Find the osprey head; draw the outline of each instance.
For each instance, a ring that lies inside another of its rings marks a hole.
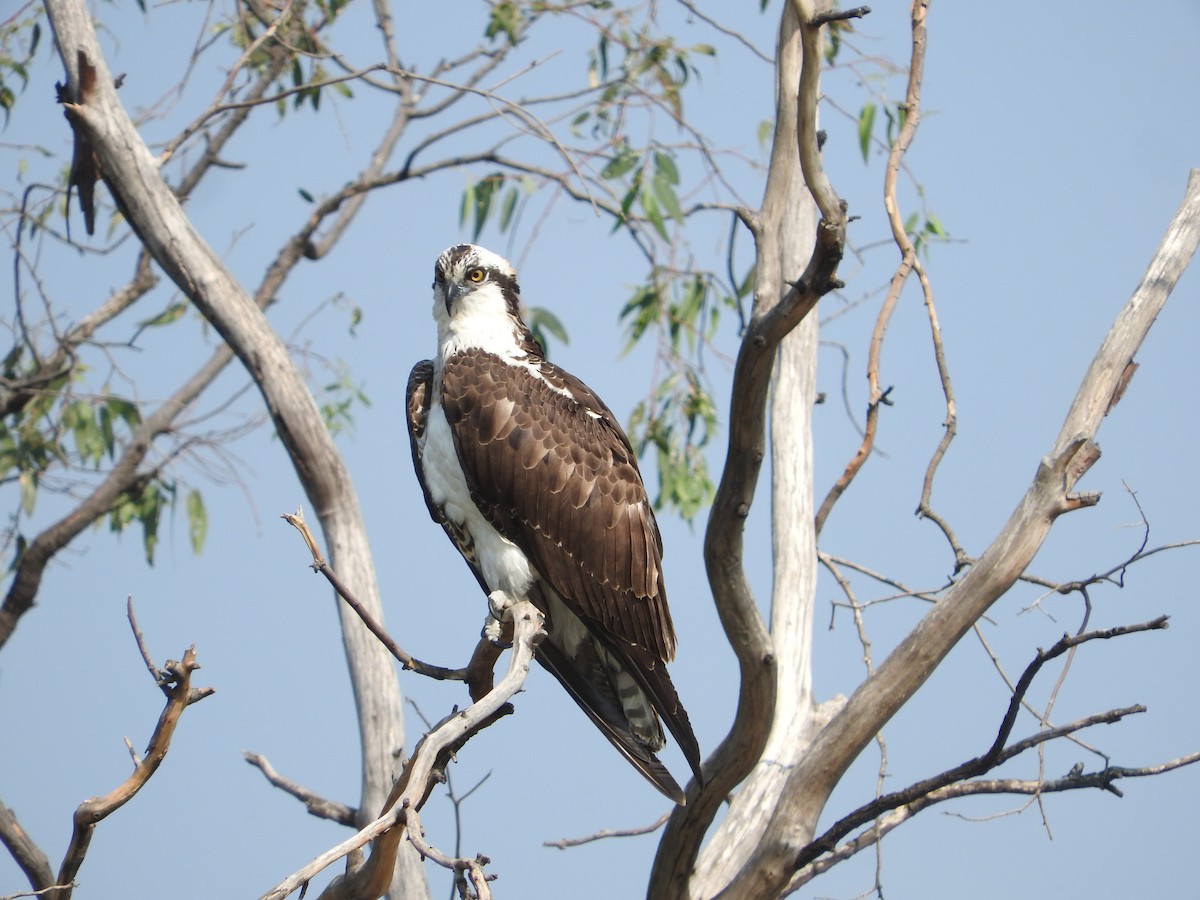
[[[518,314],[519,288],[516,281],[516,271],[508,261],[485,248],[469,244],[461,244],[446,249],[437,259],[434,271],[433,289],[435,302],[444,308],[447,317],[451,318],[464,311],[463,306],[470,306],[472,312],[492,311],[487,307],[508,314]]]
[[[459,244],[445,250],[436,260],[433,281],[434,317],[438,325],[440,343],[444,353],[475,347],[509,357],[524,356],[531,352],[542,355],[520,315],[520,291],[513,266],[505,259],[485,248],[470,244]]]

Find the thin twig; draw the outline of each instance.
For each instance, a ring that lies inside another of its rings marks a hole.
[[[272,766],[265,756],[244,750],[243,756],[246,761],[260,770],[269,783],[303,802],[308,812],[316,817],[330,820],[349,827],[356,827],[358,811],[354,808],[322,797],[309,789],[279,774]]]
[[[603,829],[585,836],[574,838],[563,838],[553,841],[544,841],[543,846],[557,848],[561,850],[584,845],[595,841],[617,837],[639,836],[651,833],[661,828],[670,817],[670,811],[659,817],[656,821],[647,825],[630,828],[618,829]]]
[[[136,644],[142,659],[148,671],[157,686],[164,687],[162,676],[153,661],[145,644],[144,636],[139,627],[135,615],[132,594],[127,599],[127,617],[134,635]]]
[[[304,519],[302,511],[298,509],[295,514],[282,514],[281,517],[299,531],[313,557],[312,570],[323,575],[352,610],[357,614],[364,624],[392,655],[408,670],[439,680],[451,680],[466,681],[468,677],[468,668],[449,668],[426,663],[410,655],[399,646],[384,628],[345,585],[325,560],[307,523]]]
[[[1108,712],[1026,738],[1005,749],[1024,696],[1036,675],[1046,663],[1081,644],[1095,640],[1104,640],[1144,631],[1166,629],[1168,617],[1162,616],[1148,622],[1070,636],[1066,635],[1047,651],[1040,651],[1019,679],[994,741],[985,753],[944,772],[868,803],[841,819],[797,854],[795,868],[801,869],[824,854],[836,850],[837,842],[854,829],[891,810],[912,802],[921,796],[944,786],[983,774],[1021,752],[1067,732],[1101,722],[1117,721],[1125,715],[1144,712],[1144,707],[1138,706]]]

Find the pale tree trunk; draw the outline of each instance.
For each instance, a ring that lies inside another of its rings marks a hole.
[[[741,689],[735,726],[705,765],[707,788],[697,795],[689,788],[688,806],[674,812],[659,849],[648,895],[654,899],[714,896],[745,865],[769,821],[787,775],[819,723],[811,695],[811,625],[816,575],[816,557],[812,492],[811,413],[815,395],[817,325],[811,313],[819,297],[831,288],[844,239],[844,211],[820,171],[815,128],[815,102],[820,60],[818,27],[804,25],[814,14],[812,6],[789,3],[783,8],[777,45],[775,130],[762,208],[745,216],[756,245],[756,284],[752,314],[735,367],[728,456],[706,535],[706,561],[717,607],[741,668]],[[742,531],[753,502],[759,466],[765,455],[768,384],[776,386],[771,400],[775,578],[770,635],[759,618],[743,567]],[[720,802],[740,784],[725,818],[699,856],[698,848]],[[812,170],[811,182],[824,185],[824,204],[815,203],[806,182],[805,168]],[[816,228],[817,206],[822,210],[822,227]]]
[[[773,376],[770,406],[773,584],[772,591],[771,630],[778,675],[775,711],[770,736],[759,762],[733,799],[727,813],[700,859],[690,887],[693,896],[709,896],[728,882],[748,858],[764,828],[788,772],[806,748],[816,725],[811,686],[812,620],[817,568],[813,501],[811,421],[816,392],[818,327],[816,315],[809,315],[780,345]],[[815,243],[816,208],[801,176],[795,151],[774,158],[763,210],[763,228],[759,253],[760,291],[776,290],[776,300],[786,288],[785,273],[801,272]],[[786,143],[794,148],[794,136]]]
[[[90,15],[82,0],[47,0],[46,6],[74,102],[66,107],[73,126],[91,145],[107,183],[124,216],[159,265],[229,344],[261,391],[278,434],[293,463],[310,504],[323,529],[331,564],[370,612],[382,621],[381,601],[358,500],[350,476],[312,396],[278,335],[272,330],[263,313],[192,226],[117,97],[113,81],[99,47]],[[359,818],[368,823],[379,813],[397,774],[398,755],[404,746],[402,700],[392,658],[344,604],[340,604],[345,649],[356,702],[362,745],[362,789]],[[421,862],[410,846],[401,852],[392,897],[423,898],[428,896]],[[80,57],[94,68],[94,83],[80,80]]]

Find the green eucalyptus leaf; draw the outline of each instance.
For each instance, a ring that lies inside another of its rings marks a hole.
[[[506,193],[502,204],[498,226],[500,232],[505,232],[511,223],[518,199],[518,189],[513,185]]]
[[[198,490],[192,489],[187,496],[186,507],[189,536],[193,552],[198,555],[202,552],[207,530],[207,518],[206,511],[201,494]]]
[[[183,300],[170,303],[162,312],[148,319],[143,320],[137,323],[139,329],[162,326],[172,323],[180,319],[187,312],[188,302]]]
[[[864,162],[869,162],[870,146],[873,134],[873,130],[877,109],[875,103],[868,103],[861,108],[858,121],[858,136],[860,147]]]

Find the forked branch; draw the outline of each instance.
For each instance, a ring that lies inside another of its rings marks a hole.
[[[1162,616],[1144,623],[1075,635],[1065,635],[1048,650],[1039,652],[1018,681],[994,741],[986,752],[953,768],[901,790],[879,797],[838,821],[820,837],[801,850],[796,859],[795,868],[801,869],[818,859],[822,854],[834,852],[838,842],[853,830],[896,808],[912,803],[921,797],[946,786],[983,775],[1015,756],[1034,746],[1095,724],[1116,722],[1128,714],[1144,712],[1146,707],[1137,706],[1113,711],[1043,732],[1009,746],[1008,742],[1023,701],[1035,678],[1045,664],[1078,646],[1096,640],[1105,640],[1145,631],[1166,629],[1168,617]]]
[[[35,894],[53,900],[69,900],[73,893],[76,877],[84,861],[97,824],[134,797],[155,773],[165,757],[182,713],[190,705],[212,694],[214,688],[192,688],[190,675],[199,668],[194,647],[186,649],[182,661],[169,660],[161,669],[153,663],[137,624],[131,597],[127,604],[128,617],[138,648],[154,682],[166,695],[166,703],[144,754],[140,757],[134,754],[134,770],[122,783],[105,795],[91,798],[81,803],[74,813],[71,839],[56,876],[52,872],[48,858],[19,824],[14,813],[0,804],[0,840],[10,852],[27,877]]]
[[[796,834],[815,827],[831,791],[864,747],[930,676],[960,638],[1020,578],[1061,514],[1098,502],[1098,495],[1074,492],[1077,481],[1100,456],[1093,438],[1127,376],[1125,372],[1200,242],[1200,170],[1193,170],[1182,202],[1150,264],[1144,278],[1112,326],[1082,382],[1058,436],[1028,490],[988,549],[854,694],[815,739],[804,759],[789,773],[787,786],[773,811],[766,835],[742,870],[721,896],[727,898],[777,896],[794,872]]]
[[[464,711],[454,713],[442,721],[422,739],[392,790],[379,817],[351,838],[325,852],[262,896],[261,900],[281,900],[302,887],[326,867],[369,843],[373,847],[366,861],[334,879],[320,896],[320,900],[362,900],[380,897],[388,888],[400,843],[406,833],[404,826],[409,811],[419,811],[451,756],[476,733],[510,711],[508,701],[523,687],[537,644],[543,635],[541,616],[529,601],[517,601],[509,607],[513,630],[513,649],[506,676],[485,696]]]

